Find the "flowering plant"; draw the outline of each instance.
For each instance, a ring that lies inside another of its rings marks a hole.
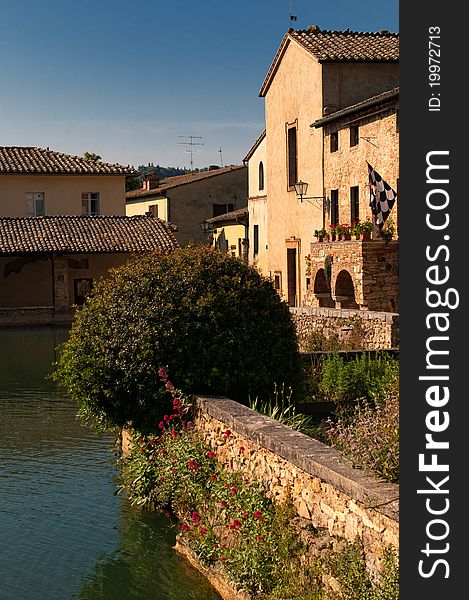
[[[337,224],[330,224],[330,234],[333,235],[339,235],[342,233],[342,229],[341,225]]]
[[[373,224],[371,220],[369,219],[366,220],[360,223],[361,234],[362,233],[371,233],[373,230]]]
[[[353,221],[351,225],[350,231],[352,235],[360,236],[358,235],[360,235],[362,231],[361,226],[362,225],[360,221],[358,219],[354,221]]]
[[[351,233],[351,229],[349,224],[341,224],[342,233],[345,235],[350,235]]]
[[[395,232],[395,227],[392,218],[388,217],[388,218],[384,224],[380,232],[380,236],[386,241],[387,241],[391,240],[394,236]]]
[[[327,231],[323,228],[322,229],[314,231],[314,236],[319,239],[328,237],[328,235]]]

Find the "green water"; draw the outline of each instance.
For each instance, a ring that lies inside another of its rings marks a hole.
[[[220,596],[172,549],[175,539],[175,526],[166,517],[132,508],[122,496],[115,494],[117,485],[112,436],[96,434],[76,421],[75,406],[54,383],[45,378],[55,358],[55,349],[68,335],[67,330],[47,328],[25,329],[0,329],[0,600],[220,600]]]

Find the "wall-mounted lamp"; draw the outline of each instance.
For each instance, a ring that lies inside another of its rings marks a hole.
[[[198,223],[204,235],[207,236],[211,234],[212,232],[212,226],[206,221],[202,221]]]
[[[299,201],[302,202],[306,200],[307,201],[319,208],[324,208],[324,200],[325,200],[324,196],[306,196],[307,190],[309,184],[300,180],[296,183],[294,185],[295,190]]]

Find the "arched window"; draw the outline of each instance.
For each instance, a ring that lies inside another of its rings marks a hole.
[[[259,164],[259,191],[264,190],[264,168],[262,160]]]

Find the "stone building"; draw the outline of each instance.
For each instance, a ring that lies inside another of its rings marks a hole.
[[[369,33],[348,31],[324,31],[315,25],[305,30],[288,30],[267,74],[259,95],[265,98],[266,132],[265,137],[267,197],[267,252],[265,274],[275,277],[281,292],[290,306],[300,306],[305,294],[305,258],[315,230],[326,224],[326,207],[323,174],[324,147],[322,128],[310,127],[312,123],[330,114],[386,91],[398,85],[399,69],[399,34],[385,32]],[[309,184],[307,195],[301,203],[294,186],[301,180]]]
[[[146,178],[142,188],[127,192],[126,197],[126,214],[129,216],[146,213],[150,211],[155,215],[178,226],[176,236],[181,246],[185,246],[189,243],[207,243],[207,238],[199,225],[207,219],[247,206],[247,167],[243,165],[222,168],[216,167],[206,171],[171,177],[159,180],[157,175],[153,173]]]
[[[397,87],[335,112],[315,121],[311,127],[324,131],[324,182],[326,224],[350,224],[356,221],[371,220],[370,191],[368,180],[368,162],[396,192],[399,179],[399,132],[398,109],[399,90]],[[343,308],[359,308],[363,310],[398,312],[399,302],[399,275],[398,242],[380,240],[376,228],[373,241],[339,241],[324,243],[311,243],[305,282],[306,294],[304,305]],[[397,223],[398,198],[387,219]]]
[[[37,147],[12,147],[0,147],[0,216],[11,217],[54,215],[79,215],[83,214],[102,215],[125,215],[125,179],[139,174],[133,167],[105,163]]]
[[[66,215],[62,216],[23,217],[0,217],[0,325],[68,323],[73,319],[74,305],[81,305],[96,280],[108,274],[108,270],[125,262],[133,255],[156,250],[169,251],[178,247],[174,234],[174,227],[160,219],[149,216],[82,216]]]

